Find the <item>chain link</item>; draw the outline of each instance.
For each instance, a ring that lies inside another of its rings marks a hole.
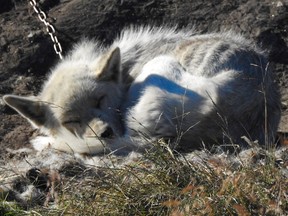
[[[52,41],[54,45],[53,46],[56,53],[59,57],[61,59],[63,59],[62,54],[62,49],[61,45],[58,40],[57,36],[55,34],[55,29],[53,25],[47,20],[47,16],[45,12],[38,6],[36,0],[29,0],[30,5],[31,5],[38,16],[39,20],[45,24],[47,33],[49,34]]]

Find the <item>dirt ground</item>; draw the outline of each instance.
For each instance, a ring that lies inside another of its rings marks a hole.
[[[269,51],[269,58],[275,66],[275,76],[281,88],[283,111],[283,116],[279,131],[288,132],[287,124],[288,120],[286,113],[288,101],[288,4],[287,0],[278,1],[270,0],[239,0],[235,1],[225,0],[213,0],[208,1],[200,0],[102,0],[40,0],[41,6],[49,15],[48,19],[55,27],[65,55],[73,43],[83,37],[95,38],[106,44],[110,44],[123,27],[131,25],[155,25],[160,26],[165,25],[172,26],[176,25],[180,28],[194,26],[201,33],[231,29],[257,41],[260,45]],[[28,123],[11,109],[4,105],[2,98],[3,94],[11,94],[28,95],[37,94],[50,69],[59,59],[53,49],[53,45],[43,23],[40,22],[35,13],[26,0],[6,0],[1,2],[0,13],[0,103],[0,155],[5,152],[4,148],[18,148],[27,145],[33,131]]]

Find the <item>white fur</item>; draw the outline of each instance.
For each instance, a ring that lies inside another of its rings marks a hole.
[[[163,137],[168,143],[175,143],[185,150],[196,148],[203,143],[216,144],[222,144],[228,142],[241,143],[244,135],[263,144],[272,142],[276,131],[280,116],[280,97],[271,75],[264,52],[258,48],[250,41],[232,32],[196,35],[193,29],[178,31],[174,29],[164,28],[139,27],[125,29],[110,47],[105,47],[98,42],[85,40],[76,45],[69,55],[54,68],[48,79],[43,86],[42,92],[35,98],[31,98],[12,96],[5,96],[4,100],[49,138],[40,137],[33,141],[33,145],[38,151],[48,146],[63,151],[78,153],[96,154],[103,151],[107,148],[114,150],[125,147],[133,149],[148,144],[145,140],[155,140]],[[118,114],[120,110],[123,118]]]
[[[203,118],[215,109],[215,105],[218,101],[218,94],[219,88],[223,88],[233,77],[233,71],[224,71],[213,78],[194,75],[188,73],[180,64],[176,59],[170,56],[159,56],[145,64],[140,74],[131,85],[128,94],[128,100],[130,104],[127,107],[126,121],[126,137],[137,136],[142,133],[146,134],[149,138],[160,138],[165,136],[172,137],[176,137],[180,135],[177,130],[186,131],[181,136],[189,135],[189,130],[193,130],[193,126],[197,125]],[[194,142],[193,132],[188,142]],[[194,105],[199,104],[199,106]]]

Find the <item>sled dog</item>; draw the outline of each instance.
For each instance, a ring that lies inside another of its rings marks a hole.
[[[70,152],[93,154],[104,151],[105,147],[115,149],[125,146],[125,139],[130,140],[141,138],[152,140],[163,139],[172,145],[184,150],[194,149],[203,145],[232,143],[244,145],[242,136],[246,136],[251,140],[257,140],[261,144],[272,143],[280,119],[280,98],[277,87],[274,82],[265,53],[251,42],[239,35],[229,32],[198,35],[191,30],[179,30],[164,28],[138,27],[125,29],[112,45],[106,47],[97,41],[89,40],[84,40],[77,44],[68,56],[54,67],[40,94],[35,97],[27,97],[11,95],[4,96],[4,101],[29,121],[34,127],[38,128],[46,136],[39,136],[31,142],[38,151],[47,146],[57,149]],[[133,143],[127,141],[126,145],[133,145],[137,147],[137,142]]]

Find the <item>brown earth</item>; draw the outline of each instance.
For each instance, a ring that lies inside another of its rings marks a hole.
[[[270,60],[275,66],[275,75],[281,88],[283,109],[283,116],[279,131],[288,132],[287,124],[288,120],[286,113],[288,98],[287,82],[288,78],[288,1],[259,0],[240,0],[236,1],[224,0],[213,0],[208,1],[198,0],[100,0],[40,0],[41,6],[49,15],[48,19],[57,29],[57,33],[65,54],[74,42],[83,37],[95,38],[106,44],[110,44],[123,27],[131,25],[176,25],[180,28],[194,26],[201,33],[231,29],[257,41],[260,45],[269,51]],[[37,94],[50,68],[59,60],[53,49],[53,45],[43,23],[38,20],[37,16],[26,0],[6,0],[1,2],[0,13],[0,83],[0,145],[3,153],[5,148],[18,148],[27,145],[33,131],[28,123],[11,109],[5,106],[1,97],[5,94],[12,94],[26,95]]]

